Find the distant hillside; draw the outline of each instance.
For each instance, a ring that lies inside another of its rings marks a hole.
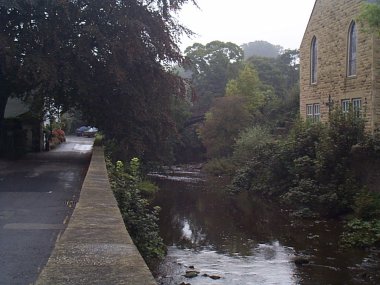
[[[264,41],[256,41],[252,42],[241,45],[241,47],[244,51],[245,59],[247,59],[253,56],[257,56],[264,57],[274,58],[281,54],[283,51],[283,47],[279,45],[274,45],[268,42]]]

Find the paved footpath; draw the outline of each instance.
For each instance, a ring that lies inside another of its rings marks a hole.
[[[0,160],[0,285],[7,284],[21,285],[34,283],[51,254],[57,239],[64,230],[76,204],[90,160],[93,140],[79,137],[68,137],[67,142],[49,152],[28,155],[23,159],[15,161]]]

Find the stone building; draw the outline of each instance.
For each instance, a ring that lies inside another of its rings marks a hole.
[[[374,0],[316,0],[315,4],[300,47],[300,112],[302,117],[314,121],[326,121],[330,110],[334,107],[341,106],[343,113],[352,110],[359,116],[365,117],[368,130],[373,131],[380,128],[380,40],[378,35],[366,31],[356,19],[360,13],[361,5],[366,2],[374,2]]]
[[[30,112],[30,106],[16,98],[9,98],[5,109],[4,120],[3,133],[0,133],[0,157],[5,156],[12,157],[22,155],[26,152],[37,152],[43,150],[43,125],[41,120]]]

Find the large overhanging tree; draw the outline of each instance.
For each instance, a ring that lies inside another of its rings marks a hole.
[[[185,90],[182,80],[169,72],[170,66],[177,64],[182,65],[184,60],[177,45],[180,35],[191,32],[177,22],[175,14],[186,2],[196,3],[192,0],[62,0],[21,0],[19,1],[0,1],[0,127],[3,120],[7,99],[12,96],[28,100],[36,110],[42,110],[45,101],[51,102],[63,109],[75,108],[81,110],[85,117],[101,128],[109,138],[116,139],[121,147],[132,155],[139,155],[149,159],[155,159],[165,146],[165,140],[174,128],[169,109],[171,96],[180,96]]]

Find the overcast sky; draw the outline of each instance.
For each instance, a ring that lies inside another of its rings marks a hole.
[[[280,45],[286,49],[288,48],[292,49],[299,48],[305,29],[314,5],[315,0],[211,0],[197,0],[200,10],[191,5],[186,5],[178,16],[181,23],[192,30],[199,35],[191,39],[184,37],[180,46],[182,50],[196,42],[204,44],[216,40],[227,42],[229,41],[239,45],[258,40],[262,40],[267,41],[275,45]]]

